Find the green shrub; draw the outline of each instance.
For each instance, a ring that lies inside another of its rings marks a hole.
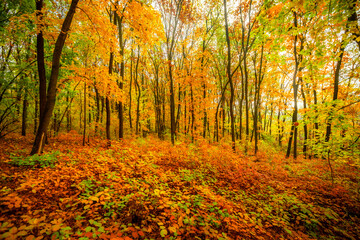
[[[43,168],[45,167],[49,167],[54,168],[58,160],[57,161],[57,156],[61,153],[58,151],[52,153],[40,155],[36,154],[31,156],[23,157],[25,156],[18,156],[20,157],[13,156],[11,157],[11,161],[9,163],[14,165],[17,166],[26,166],[39,167]]]

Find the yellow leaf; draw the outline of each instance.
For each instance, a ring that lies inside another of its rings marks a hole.
[[[178,220],[178,224],[180,228],[181,227],[183,226],[183,216],[180,216]]]
[[[168,228],[171,233],[175,233],[177,229],[175,228],[177,227],[172,226]]]
[[[95,196],[90,196],[89,198],[90,200],[98,202],[99,200],[99,198]]]
[[[168,233],[166,229],[164,229],[160,231],[160,235],[163,237],[165,237]]]
[[[27,231],[21,231],[17,233],[17,236],[23,236],[27,235]]]
[[[53,225],[52,228],[53,231],[55,232],[59,230],[61,226],[61,224],[56,224],[58,225]]]

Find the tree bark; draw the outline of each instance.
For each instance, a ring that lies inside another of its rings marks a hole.
[[[287,158],[290,156],[291,148],[292,141],[294,141],[293,149],[293,153],[295,160],[297,157],[297,140],[298,126],[297,128],[298,122],[297,124],[298,116],[298,107],[297,103],[298,89],[297,77],[300,63],[301,63],[302,59],[302,55],[298,55],[297,45],[297,41],[299,38],[298,34],[296,34],[295,37],[293,50],[294,52],[295,64],[295,68],[293,78],[293,84],[294,106],[294,110],[292,119],[292,123],[291,130],[286,156]],[[296,12],[294,12],[294,27],[296,28],[298,27],[297,16]],[[300,39],[300,47],[299,52],[301,52],[303,48],[303,39]]]
[[[120,50],[120,55],[121,59],[120,66],[120,75],[121,79],[119,83],[119,87],[122,91],[123,87],[123,83],[125,75],[125,70],[124,53],[124,49],[123,30],[123,25],[122,23],[123,17],[118,16],[116,12],[115,13],[115,17],[117,20],[119,40]],[[119,138],[123,140],[124,134],[124,129],[123,104],[121,100],[119,103],[118,115],[119,121]]]
[[[111,116],[110,101],[108,96],[106,96],[106,134],[107,140],[110,140],[111,138],[110,130],[111,120]],[[113,70],[113,64],[114,56],[113,52],[110,53],[109,66],[109,74],[111,77]]]
[[[22,119],[22,136],[26,136],[27,119],[27,111],[28,105],[27,94],[26,92],[23,100],[23,104]]]
[[[227,9],[226,0],[224,0],[224,5],[225,25],[226,38],[227,46],[227,71],[228,79],[230,87],[230,101],[229,105],[230,111],[231,130],[232,146],[233,151],[235,151],[235,131],[234,114],[234,110],[233,106],[234,100],[234,86],[232,78],[231,69],[231,50],[228,26],[228,22]]]
[[[86,112],[87,112],[86,106],[87,102],[86,95],[86,81],[84,84],[84,107],[83,105],[84,110],[83,129],[83,146],[85,146],[86,138],[86,125],[87,127],[86,120],[86,114],[87,116]]]
[[[37,42],[36,46],[37,52],[36,57],[37,55],[37,65],[39,77],[39,83],[40,115],[40,119],[43,119],[45,108],[47,95],[46,97],[46,77],[45,62],[44,57],[45,59],[44,47],[43,28],[44,26],[42,22],[43,20],[43,15],[42,11],[43,5],[43,0],[36,0],[36,15],[38,19],[41,23],[36,27],[38,27]]]
[[[60,59],[62,51],[68,32],[70,28],[73,17],[75,13],[77,4],[78,4],[79,0],[72,0],[69,10],[62,25],[62,27],[56,42],[53,54],[52,63],[52,68],[48,87],[47,94],[46,102],[43,115],[40,120],[39,126],[33,146],[32,150],[30,154],[32,155],[42,153],[44,145],[44,140],[51,118],[55,105],[56,97],[57,83],[59,74],[60,64]]]

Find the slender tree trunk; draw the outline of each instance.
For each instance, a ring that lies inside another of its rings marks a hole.
[[[258,125],[259,121],[261,124],[261,120],[257,119],[259,118],[260,98],[260,91],[261,83],[264,77],[264,74],[262,69],[263,67],[263,58],[264,46],[263,44],[261,48],[260,61],[260,68],[258,72],[258,74],[256,70],[256,55],[254,60],[255,76],[255,87],[254,106],[254,124],[255,150],[255,154],[257,153],[258,149],[258,142],[260,138],[260,134],[258,133],[259,129]],[[266,114],[266,109],[265,111],[265,116]],[[266,120],[263,121],[266,122]],[[265,122],[264,125],[266,124]]]
[[[341,66],[345,48],[344,44],[344,40],[341,42],[340,53],[339,57],[336,63],[336,66],[334,78],[334,84],[333,101],[337,100],[338,99],[339,83],[340,74]],[[332,126],[331,122],[332,120],[331,113],[332,115],[333,109],[330,114],[329,119],[327,122],[326,133],[325,138],[325,142],[329,142],[331,134],[331,130]],[[336,104],[334,103],[332,107],[333,108],[335,108]],[[345,33],[346,34],[347,30]]]
[[[245,117],[246,131],[245,129],[246,137],[247,142],[249,139],[249,107],[248,90],[248,75],[247,66],[246,57],[245,55],[243,62],[244,60],[244,67],[245,79],[244,77],[245,83],[244,89],[245,95]]]
[[[35,112],[34,116],[35,114],[34,119],[34,132],[33,132],[35,136],[37,129],[38,125],[39,109],[38,111],[39,102],[37,96],[35,96]]]
[[[101,115],[100,119],[100,122],[103,123],[104,112],[105,104],[105,97],[101,97],[101,109],[100,114],[101,112],[100,117]]]
[[[191,104],[191,112],[190,110],[191,114],[191,134],[192,144],[194,141],[194,129],[195,115],[194,108],[195,108],[194,104],[193,87],[192,83],[190,83],[190,88]]]
[[[280,122],[281,112],[279,107],[278,112],[277,124],[278,130],[278,143],[280,147],[282,146],[281,141],[282,140],[281,137],[281,127]]]
[[[272,126],[273,114],[274,110],[273,107],[273,103],[271,103],[271,109],[269,122],[268,127],[269,131],[269,135],[273,134],[272,133]]]
[[[114,22],[117,23],[118,27],[119,42],[120,48],[120,55],[121,59],[120,66],[120,75],[121,79],[119,84],[119,88],[123,90],[123,83],[125,75],[125,68],[124,55],[124,51],[125,45],[124,47],[123,32],[123,23],[122,25],[123,16],[119,17],[115,11],[114,18],[118,20]],[[120,100],[119,105],[118,113],[119,123],[119,138],[123,140],[124,134],[124,125],[123,108],[123,104]]]
[[[172,73],[172,57],[171,57],[168,59],[169,63],[169,69],[170,87],[170,106],[171,130],[171,141],[173,145],[175,142],[175,108],[174,87],[174,83]]]
[[[109,140],[111,139],[110,128],[111,121],[110,116],[111,118],[111,113],[109,97],[107,95],[106,97],[106,136],[107,140]],[[111,76],[113,72],[113,62],[114,56],[113,52],[110,53],[109,66],[109,75]]]
[[[27,120],[27,110],[28,106],[27,93],[25,93],[23,101],[23,105],[22,118],[22,136],[26,136]]]
[[[306,122],[304,125],[304,136],[303,153],[305,158],[307,158],[307,148],[308,134],[308,130]],[[302,83],[301,88],[301,93],[303,100],[303,104],[305,109],[307,108],[307,104],[305,92],[304,88],[305,83],[303,82],[301,77],[299,78],[301,83]]]
[[[140,86],[138,80],[138,68],[140,60],[140,48],[138,45],[138,54],[135,69],[135,73],[134,82],[136,87],[137,93],[137,100],[136,117],[136,123],[135,127],[136,131],[136,135],[140,134],[139,133],[139,127],[140,109],[140,103],[141,91]]]
[[[164,139],[164,135],[166,119],[165,116],[166,116],[165,109],[166,109],[165,102],[165,89],[162,95],[162,116],[163,114],[162,118],[161,129],[161,134],[162,138],[160,139]]]
[[[98,132],[98,128],[100,120],[100,96],[98,91],[96,87],[94,88],[95,90],[95,94],[96,106],[96,110],[95,120],[96,122],[95,127],[95,131],[96,135]]]
[[[136,135],[140,134],[139,133],[140,117],[140,107],[141,93],[141,89],[139,83],[137,79],[137,78],[136,76],[136,80],[135,82],[137,87],[138,97],[137,95],[137,100],[136,117]]]
[[[111,111],[110,106],[110,102],[108,97],[106,97],[106,136],[107,140],[110,140],[111,139],[110,128],[110,115]]]
[[[183,0],[180,0],[175,3],[175,14],[174,25],[169,34],[168,32],[167,39],[167,53],[168,67],[168,71],[170,83],[170,117],[171,125],[170,123],[171,129],[171,141],[174,146],[175,140],[176,129],[175,122],[175,100],[174,83],[172,66],[173,64],[173,56],[175,45],[176,38],[175,36],[178,29],[178,25],[180,20],[180,15],[183,8]],[[171,37],[170,36],[171,33]]]
[[[130,128],[131,130],[133,126],[132,125],[132,116],[131,112],[132,106],[132,88],[133,72],[133,58],[134,54],[133,53],[133,49],[131,49],[130,66],[130,76],[129,93],[129,120]]]
[[[204,115],[203,124],[203,136],[204,140],[206,138],[206,134],[207,120],[206,102],[206,86],[204,82],[203,87],[203,101],[204,101],[203,103],[204,107],[203,111]]]
[[[71,130],[71,105],[70,103],[69,107],[66,112],[66,126],[67,132],[70,132]],[[69,99],[69,95],[66,96],[66,100],[67,102],[71,101]]]
[[[242,136],[243,128],[242,129],[243,121],[243,109],[244,93],[244,81],[243,70],[240,64],[241,80],[241,97],[239,107],[239,119],[240,117],[239,124],[239,139],[242,140]]]
[[[179,121],[180,123],[181,106],[181,95],[182,93],[180,84],[179,83],[178,98],[178,103],[177,112],[175,124],[177,130],[176,131],[176,132],[180,132],[180,126]]]
[[[222,110],[221,108],[221,112],[220,112],[222,116],[222,137],[225,137],[225,126],[226,118],[225,107],[225,103],[222,104],[224,104]]]
[[[228,22],[227,9],[226,0],[224,0],[224,5],[225,25],[226,38],[227,46],[227,71],[228,79],[230,87],[230,101],[229,105],[230,111],[231,130],[232,146],[233,151],[235,151],[235,130],[234,111],[234,97],[235,93],[234,86],[232,78],[231,69],[231,50],[228,26]]]
[[[61,30],[55,44],[54,53],[53,51],[52,67],[47,94],[46,102],[43,115],[40,120],[39,126],[33,146],[31,153],[31,155],[38,154],[43,151],[45,137],[51,118],[55,106],[56,96],[57,84],[60,66],[60,59],[62,51],[73,17],[75,13],[76,7],[79,1],[80,0],[72,0],[69,10],[62,25]]]
[[[45,108],[47,95],[46,97],[46,84],[47,86],[46,79],[45,60],[44,45],[43,30],[44,24],[42,23],[43,19],[43,14],[42,10],[43,6],[43,0],[36,0],[36,11],[37,9],[36,15],[38,19],[41,23],[37,26],[39,30],[37,36],[37,62],[39,78],[39,84],[40,106],[40,119],[43,119]]]
[[[83,125],[83,146],[85,146],[86,136],[86,125],[87,127],[86,120],[87,111],[86,106],[87,102],[86,95],[86,81],[84,84],[84,107],[83,105],[84,109],[84,117],[83,122],[84,120]]]
[[[298,54],[297,45],[297,41],[299,37],[300,36],[296,35],[295,34],[294,47],[295,69],[293,77],[294,105],[294,110],[292,119],[292,123],[290,136],[286,155],[287,159],[290,155],[291,149],[291,144],[293,140],[294,142],[294,146],[293,153],[295,160],[297,157],[297,144],[298,122],[297,124],[298,116],[298,105],[297,105],[298,87],[297,79],[299,64],[300,64],[302,60],[302,56]],[[297,20],[297,15],[295,11],[294,14],[294,27],[296,28],[298,27]],[[299,52],[301,52],[303,48],[303,41],[304,40],[300,39],[301,43]]]

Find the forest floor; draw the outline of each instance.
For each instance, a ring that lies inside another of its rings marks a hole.
[[[86,146],[82,146],[82,137],[73,133],[61,135],[51,140],[43,156],[27,157],[31,149],[32,137],[22,137],[18,135],[11,135],[0,141],[0,239],[152,239],[360,239],[360,170],[348,162],[333,163],[336,183],[332,184],[327,161],[320,159],[285,159],[284,155],[268,148],[256,155],[247,155],[233,152],[228,144],[210,144],[203,142],[195,144],[179,143],[173,146],[168,142],[152,138],[115,141],[109,147],[105,140],[93,140]]]

